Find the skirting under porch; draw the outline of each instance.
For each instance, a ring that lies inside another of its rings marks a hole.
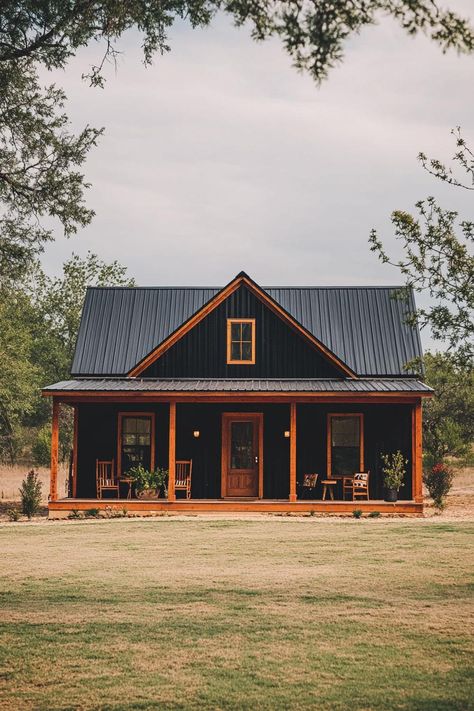
[[[104,512],[125,512],[130,515],[151,516],[159,514],[206,514],[250,513],[293,514],[324,513],[336,515],[351,515],[354,510],[359,509],[366,515],[372,512],[377,512],[383,515],[423,515],[423,503],[412,501],[401,501],[391,503],[381,500],[359,501],[336,501],[302,500],[296,501],[263,499],[250,501],[237,499],[227,500],[194,499],[190,500],[180,499],[173,501],[162,499],[144,501],[136,499],[75,499],[67,498],[49,502],[49,518],[53,519],[66,518],[74,512],[83,513],[94,508]]]

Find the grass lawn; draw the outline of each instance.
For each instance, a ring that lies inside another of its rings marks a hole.
[[[457,710],[474,708],[472,614],[473,523],[429,520],[354,520],[270,517],[249,519],[185,518],[162,517],[148,520],[6,524],[0,527],[1,660],[0,699],[1,709],[244,709],[361,709]]]

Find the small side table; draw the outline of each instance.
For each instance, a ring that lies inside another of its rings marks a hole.
[[[121,484],[128,484],[128,486],[127,499],[131,499],[131,493],[132,489],[133,479],[129,477],[120,477],[119,482]]]
[[[338,481],[334,479],[328,479],[320,481],[323,486],[322,501],[326,500],[326,495],[329,491],[330,500],[334,500],[334,487],[337,485]]]

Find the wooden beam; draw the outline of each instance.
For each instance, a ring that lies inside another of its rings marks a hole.
[[[175,484],[176,462],[176,401],[171,401],[169,405],[169,464],[168,501],[175,501]]]
[[[213,403],[224,402],[274,402],[283,403],[288,401],[314,403],[362,404],[367,403],[415,404],[422,397],[432,397],[432,393],[405,393],[401,392],[383,393],[367,393],[363,394],[352,392],[343,393],[339,392],[320,393],[310,392],[285,392],[251,391],[244,392],[228,391],[209,391],[203,392],[187,391],[94,391],[45,391],[42,396],[53,396],[61,401],[73,404],[77,402],[92,402],[109,401],[134,403],[153,402],[169,402],[171,396],[175,402],[209,402]]]
[[[58,463],[59,441],[59,420],[60,404],[57,399],[53,399],[52,412],[52,424],[51,447],[51,459],[50,482],[50,490],[49,501],[56,501],[58,497],[57,490]]]
[[[296,492],[297,472],[297,441],[296,443],[297,431],[296,402],[292,402],[290,406],[290,471],[289,494],[289,498],[290,502],[295,502],[297,498]]]
[[[422,456],[422,409],[421,400],[419,400],[412,410],[412,497],[415,502],[423,502],[423,494],[422,485],[423,479]]]

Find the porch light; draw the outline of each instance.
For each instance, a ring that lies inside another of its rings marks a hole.
[[[289,432],[288,430],[284,432],[284,437],[286,438],[290,438],[290,430]]]
[[[194,438],[199,438],[200,436],[200,431],[198,430],[194,430],[193,433]]]

